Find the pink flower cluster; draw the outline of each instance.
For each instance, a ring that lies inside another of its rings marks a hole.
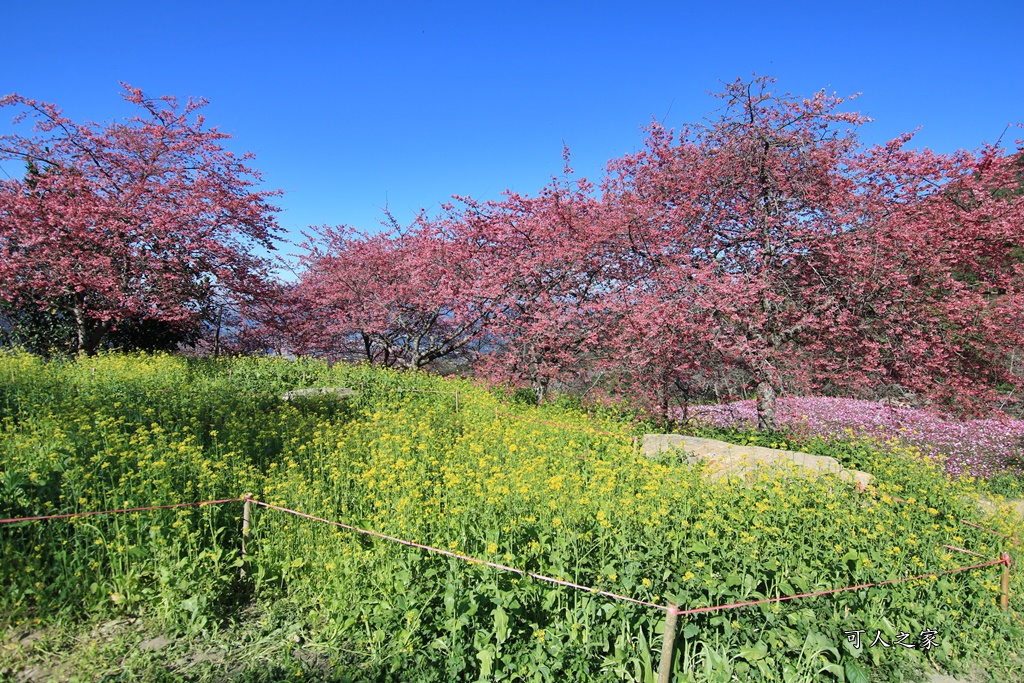
[[[967,475],[986,478],[1010,471],[1024,476],[1024,420],[1000,420],[992,419],[960,421],[928,410],[903,408],[880,402],[835,398],[788,397],[778,400],[777,417],[780,426],[802,434],[833,438],[846,435],[850,429],[855,435],[885,439],[895,438],[906,444],[918,447],[926,454],[946,456],[946,470],[953,476]],[[721,427],[753,428],[756,423],[756,407],[753,399],[728,404],[690,407],[690,416],[698,422]]]

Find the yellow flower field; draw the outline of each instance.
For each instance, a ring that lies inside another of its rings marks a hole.
[[[571,408],[506,405],[502,396],[464,381],[364,367],[275,359],[187,360],[179,357],[106,355],[48,364],[25,354],[0,355],[0,517],[7,518],[254,496],[259,500],[346,524],[650,602],[687,608],[748,601],[943,571],[1021,552],[1006,538],[962,524],[963,518],[1002,533],[1021,533],[1009,516],[982,519],[970,480],[952,481],[920,454],[889,443],[806,444],[875,474],[878,485],[864,494],[842,481],[766,475],[756,482],[709,483],[675,456],[653,462],[634,452],[632,437],[644,428],[608,410],[593,418]],[[304,639],[334,653],[336,680],[399,680],[397,672],[425,672],[407,680],[654,680],[664,612],[392,543],[256,506],[244,579],[240,549],[241,503],[4,525],[0,529],[2,613],[10,629],[26,623],[77,622],[144,613],[174,631],[197,633],[222,628],[247,610],[299,624]],[[1020,573],[1014,573],[1010,612],[998,609],[1000,566],[880,587],[681,618],[675,664],[678,680],[868,680],[892,680],[936,662],[954,669],[972,660],[1015,667],[1024,641]],[[845,634],[858,629],[891,641],[904,632],[916,643],[926,629],[937,631],[934,647],[855,647]],[[283,392],[309,386],[348,386],[360,392],[346,399],[329,394],[283,401]]]

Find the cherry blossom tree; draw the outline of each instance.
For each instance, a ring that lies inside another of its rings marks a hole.
[[[829,304],[820,284],[807,279],[819,252],[833,248],[833,239],[855,221],[853,182],[845,171],[858,149],[851,129],[865,118],[838,110],[843,100],[820,93],[808,100],[776,95],[766,78],[749,83],[735,81],[720,96],[726,103],[719,119],[707,126],[687,126],[677,135],[653,124],[644,150],[611,163],[606,195],[619,206],[632,248],[648,264],[649,292],[634,308],[639,316],[658,309],[667,327],[684,325],[692,331],[691,342],[724,357],[747,373],[756,389],[762,429],[773,427],[775,398],[785,373],[801,371],[785,362],[795,356],[801,334],[825,324]],[[674,313],[665,310],[668,301],[677,302]]]
[[[593,186],[584,179],[573,180],[567,152],[563,180],[555,179],[534,197],[508,192],[502,201],[482,203],[463,197],[457,223],[469,242],[477,246],[487,279],[496,287],[497,311],[488,328],[489,348],[481,356],[477,370],[495,381],[532,387],[538,402],[544,402],[554,382],[565,382],[600,368],[601,359],[609,352],[607,331],[615,326],[616,314],[608,305],[608,295],[621,286],[623,263],[614,250],[614,227],[605,222],[601,202],[593,196]]]
[[[945,155],[906,149],[907,135],[869,151],[859,184],[863,197],[877,208],[869,229],[851,230],[840,238],[842,258],[828,266],[850,283],[843,306],[853,324],[834,326],[832,344],[844,347],[844,355],[858,360],[846,373],[847,383],[865,382],[868,374],[964,412],[983,412],[995,405],[998,385],[1021,388],[1021,378],[1013,373],[1010,354],[1024,342],[1024,206],[1020,194],[1020,150],[1011,155],[998,146],[986,146],[977,151]],[[815,361],[823,370],[837,372],[834,355],[815,348]]]
[[[310,238],[302,276],[295,290],[289,325],[297,348],[305,352],[408,368],[419,368],[462,351],[482,339],[487,324],[495,312],[494,282],[480,270],[481,264],[468,244],[450,222],[420,218],[409,229],[400,229],[393,221],[389,230],[376,234],[362,234],[345,227],[321,227]]]
[[[905,148],[910,135],[869,151],[860,145],[856,130],[867,118],[841,109],[843,99],[822,92],[805,99],[773,92],[769,78],[727,85],[719,118],[706,125],[685,126],[678,134],[653,124],[644,150],[611,162],[604,200],[615,208],[630,253],[644,264],[642,284],[630,296],[635,331],[648,324],[647,335],[632,338],[667,341],[678,348],[678,361],[651,359],[652,364],[682,379],[708,358],[743,372],[757,392],[758,428],[773,429],[778,391],[842,390],[854,392],[889,382],[942,399],[981,397],[999,365],[999,335],[1016,344],[1020,334],[1009,327],[1020,319],[1020,264],[1012,252],[1021,242],[1020,201],[1000,189],[1011,186],[1015,168],[997,148],[945,156]]]
[[[599,195],[587,180],[574,180],[566,158],[565,173],[534,196],[511,192],[491,203],[458,196],[437,219],[422,216],[404,230],[391,221],[383,232],[365,235],[348,228],[318,228],[310,238],[300,280],[263,301],[268,337],[302,352],[416,369],[455,356],[476,358],[475,371],[501,382],[530,386],[542,402],[559,383],[601,377],[669,417],[669,397],[706,395],[739,382],[756,393],[759,429],[774,428],[776,398],[781,392],[862,395],[899,388],[947,404],[984,405],[996,384],[1022,384],[1007,354],[1021,347],[1024,304],[1021,157],[994,146],[947,156],[910,148],[911,135],[866,150],[857,134],[866,117],[844,110],[844,99],[821,92],[807,99],[776,92],[767,78],[726,85],[718,118],[674,132],[654,124],[642,151],[611,161]]]
[[[292,310],[289,327],[297,348],[310,352],[389,365],[419,367],[440,359],[460,355],[475,360],[474,371],[498,382],[529,385],[543,401],[552,383],[592,367],[603,351],[602,334],[611,324],[600,302],[613,283],[620,261],[607,251],[600,216],[600,202],[591,195],[592,187],[584,180],[563,183],[556,180],[534,198],[511,193],[500,201],[483,203],[458,196],[436,220],[422,217],[404,231],[392,222],[379,234],[362,234],[347,228],[318,228],[309,245]]]
[[[9,306],[28,307],[70,320],[75,328],[71,351],[93,353],[112,331],[125,326],[162,326],[172,330],[193,330],[215,313],[218,292],[242,306],[259,297],[266,284],[268,261],[252,253],[255,246],[273,250],[276,208],[268,202],[279,193],[257,189],[261,175],[249,166],[250,154],[237,156],[221,145],[230,136],[206,125],[200,111],[207,102],[191,99],[182,106],[173,97],[149,98],[140,90],[124,84],[124,99],[139,111],[126,121],[105,124],[73,122],[54,105],[11,94],[0,99],[0,107],[16,110],[15,124],[34,118],[33,134],[0,134],[0,159],[26,162],[26,177],[0,181],[0,296]]]

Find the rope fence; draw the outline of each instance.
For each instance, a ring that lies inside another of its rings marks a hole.
[[[478,564],[547,582],[619,600],[667,611],[668,607],[654,603],[633,598],[524,570],[439,548],[399,538],[334,521],[253,499],[246,499],[259,506],[276,510],[304,518],[332,525],[362,534],[462,560],[471,564]]]
[[[895,579],[797,594],[790,596],[783,596],[758,600],[679,610],[677,607],[674,611],[679,615],[696,614],[786,601],[805,598],[814,597],[895,584],[926,579],[998,565],[1011,566],[1011,561],[1008,553],[1004,553],[1000,558],[979,564],[955,568],[939,572],[933,572]]]
[[[238,498],[222,499],[83,512],[0,519],[0,525],[101,515],[129,513],[242,502],[242,576],[245,576],[248,563],[246,545],[250,531],[250,505],[258,506],[341,528],[357,533],[475,564],[612,599],[658,610],[666,615],[664,637],[659,668],[659,681],[668,681],[672,657],[677,617],[769,604],[873,588],[976,570],[998,565],[1002,566],[1000,605],[1003,610],[1009,610],[1009,571],[1012,564],[1009,553],[1005,552],[997,559],[966,566],[900,578],[762,599],[683,609],[673,603],[662,605],[498,563],[339,522],[259,500],[247,494]],[[954,546],[942,545],[946,548],[981,557],[978,553]],[[963,520],[973,527],[1003,536],[1005,535]]]
[[[967,554],[979,557],[984,557],[984,555],[978,553],[954,546],[948,545],[943,544],[941,547]]]
[[[251,528],[251,505],[295,516],[408,547],[563,587],[656,610],[666,615],[658,678],[659,682],[669,680],[676,628],[677,617],[744,608],[882,587],[1001,566],[1000,605],[1004,611],[1009,609],[1009,575],[1012,564],[1010,554],[1004,551],[1000,557],[965,566],[899,578],[752,600],[696,607],[683,607],[671,602],[665,605],[628,596],[429,545],[366,529],[256,499],[247,494],[242,497],[115,509],[0,519],[0,525],[6,525],[53,520],[239,503],[243,503],[241,553],[243,578],[249,567],[248,544]],[[495,419],[503,418],[618,439],[631,439],[635,455],[639,450],[639,436],[573,425],[504,412],[495,407]],[[387,388],[388,392],[443,394],[454,395],[454,412],[458,414],[460,407],[460,392],[409,388]],[[1020,544],[1019,538],[961,519],[963,524]],[[946,549],[980,558],[985,555],[957,546],[941,545]],[[908,505],[912,502],[893,496],[885,496],[896,502]],[[277,396],[272,392],[258,392],[251,396]],[[352,393],[365,394],[366,387],[360,382],[360,390]],[[209,426],[220,426],[214,423],[203,423]],[[588,460],[577,455],[576,460]],[[321,392],[335,390],[328,388]]]
[[[342,528],[365,535],[461,560],[471,564],[477,564],[546,582],[614,599],[681,615],[702,613],[832,594],[906,582],[999,565],[1010,566],[1010,555],[1005,553],[998,559],[978,564],[918,575],[903,578],[765,599],[680,610],[677,606],[667,606],[626,596],[529,571],[369,530],[254,499],[250,495],[244,497],[84,512],[0,519],[0,524],[7,524],[58,519],[69,519],[78,517],[159,510],[243,502],[245,506],[243,536],[248,536],[249,518],[248,508],[251,504]],[[942,545],[946,548],[980,557],[978,553],[954,546]],[[969,522],[971,526],[993,533],[999,533]]]
[[[6,524],[57,519],[67,519],[79,517],[149,511],[155,510],[202,506],[239,502],[243,502],[245,498],[233,498],[231,499],[224,499],[161,505],[115,509],[111,510],[70,513],[14,518],[0,519],[0,524]]]
[[[409,547],[556,585],[611,599],[657,610],[665,614],[665,626],[658,680],[668,682],[670,673],[677,617],[770,604],[880,587],[981,569],[999,565],[1003,567],[1000,590],[1000,605],[1003,610],[1009,610],[1009,584],[1010,554],[1004,552],[999,558],[971,565],[895,579],[753,600],[698,607],[682,608],[673,602],[663,605],[545,575],[362,528],[259,500],[246,493],[243,497],[158,505],[0,519],[0,525],[102,515],[120,514],[243,502],[241,554],[242,558],[242,577],[246,576],[249,565],[247,546],[251,529],[251,504]],[[635,453],[638,448],[638,437],[507,413],[495,409],[495,418],[506,418],[574,431],[632,440]],[[416,389],[389,389],[394,392],[454,394],[456,413],[459,409],[459,392]],[[1020,544],[1020,540],[961,518],[962,523]],[[942,545],[947,549],[979,557],[984,555],[956,546]],[[890,496],[893,501],[906,504],[911,502]]]
[[[1001,533],[981,526],[963,519],[960,519],[961,523],[978,529],[986,532],[1000,536],[1009,540],[1016,544],[1020,544],[1022,540],[1013,536]]]

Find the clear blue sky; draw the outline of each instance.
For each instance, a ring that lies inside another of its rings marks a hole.
[[[274,1],[94,2],[0,0],[4,39],[0,47],[0,91],[58,103],[74,119],[111,120],[133,113],[118,97],[122,80],[153,94],[208,97],[207,121],[234,135],[233,149],[253,151],[269,187],[285,189],[279,221],[293,238],[309,224],[346,224],[374,230],[386,203],[404,224],[422,207],[434,212],[453,193],[494,200],[506,188],[533,194],[562,169],[562,141],[570,147],[576,172],[596,180],[607,160],[642,146],[641,127],[655,118],[671,126],[701,119],[718,105],[707,93],[734,79],[755,73],[777,77],[779,89],[806,95],[824,87],[841,95],[864,93],[851,107],[876,119],[861,132],[867,142],[879,142],[920,126],[915,144],[946,152],[996,140],[1009,122],[1024,121],[1024,4],[1021,0],[957,2],[661,2],[334,2]],[[1024,137],[1024,130],[1010,129],[1006,141]]]

